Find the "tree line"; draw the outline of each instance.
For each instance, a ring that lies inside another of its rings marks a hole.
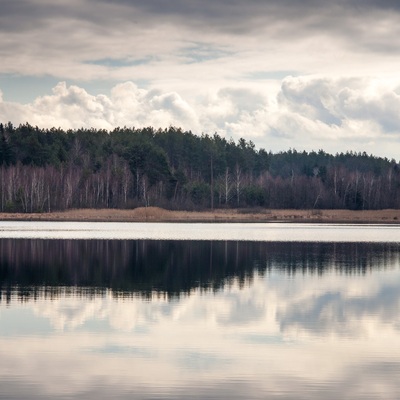
[[[76,208],[130,208],[140,206],[157,206],[173,209],[188,209],[258,207],[270,208],[325,209],[339,208],[359,210],[368,209],[400,208],[400,167],[396,161],[361,153],[348,152],[332,155],[323,151],[299,152],[293,149],[275,154],[264,149],[257,149],[252,141],[227,139],[216,134],[199,136],[175,127],[157,130],[151,127],[138,129],[125,127],[112,130],[91,129],[64,130],[59,128],[43,129],[26,124],[15,126],[10,123],[0,125],[0,211],[17,212],[46,212]]]

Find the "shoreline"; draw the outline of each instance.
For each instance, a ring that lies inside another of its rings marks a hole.
[[[400,224],[400,210],[389,209],[385,210],[364,210],[360,211],[344,210],[313,210],[267,209],[220,209],[204,211],[171,211],[156,207],[140,207],[133,209],[73,209],[64,211],[45,213],[0,213],[0,221],[51,221],[90,222],[182,222],[213,223],[217,222],[224,223],[230,222],[245,223],[269,222],[304,223],[336,223],[375,224]]]

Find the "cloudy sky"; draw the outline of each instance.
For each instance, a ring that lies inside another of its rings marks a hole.
[[[353,150],[399,159],[400,131],[400,3],[392,0],[132,0],[1,0],[0,25],[0,122],[27,123],[44,127],[60,126],[64,128],[92,127],[110,129],[117,126],[151,126],[164,128],[173,125],[198,133],[215,133],[236,139],[243,137],[268,150],[276,151],[294,148],[301,150],[323,149],[330,152]]]

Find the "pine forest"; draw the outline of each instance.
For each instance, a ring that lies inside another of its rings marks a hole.
[[[396,161],[361,153],[348,152],[332,155],[323,151],[299,152],[294,149],[274,154],[266,149],[257,149],[253,141],[225,139],[217,134],[199,136],[176,127],[160,130],[152,128],[117,128],[111,131],[93,129],[63,130],[59,128],[43,129],[26,124],[15,126],[9,122],[0,124],[0,204],[1,212],[47,212],[77,208],[132,208],[140,206],[157,206],[169,209],[198,210],[220,208],[320,209],[350,209],[354,210],[400,208],[400,166]]]

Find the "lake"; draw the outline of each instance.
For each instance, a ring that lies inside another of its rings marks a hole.
[[[400,227],[380,225],[258,224],[209,224],[0,222],[0,399],[396,399],[400,398]]]

